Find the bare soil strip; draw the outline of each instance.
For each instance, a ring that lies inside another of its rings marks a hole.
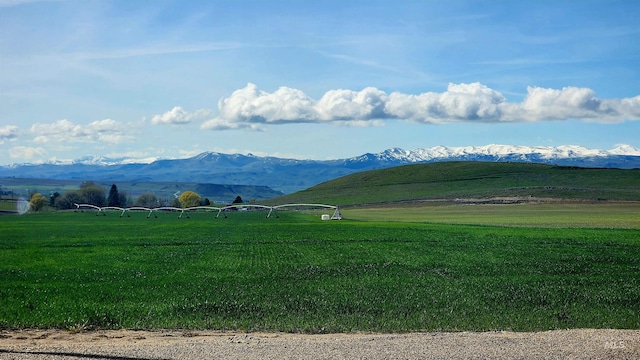
[[[484,332],[381,334],[358,333],[350,334],[324,334],[320,335],[277,333],[247,333],[204,331],[134,331],[128,330],[71,332],[62,330],[0,330],[0,359],[117,359],[122,360],[145,359],[365,359],[430,359],[453,358],[478,359],[494,358],[529,359],[605,358],[640,359],[640,330],[575,329],[527,333],[513,332]]]

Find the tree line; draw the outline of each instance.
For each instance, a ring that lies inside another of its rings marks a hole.
[[[134,200],[129,197],[125,191],[119,191],[116,184],[112,184],[108,192],[101,186],[89,181],[81,183],[79,189],[65,192],[64,194],[54,193],[48,199],[40,193],[36,193],[31,196],[30,207],[32,211],[41,211],[46,207],[47,203],[51,207],[59,210],[74,209],[76,208],[74,204],[88,204],[103,207],[107,206],[124,208],[132,206],[136,207],[155,208],[165,206],[171,206],[181,208],[185,208],[199,206],[208,206],[212,204],[208,198],[203,198],[195,192],[191,191],[185,191],[181,195],[170,202],[164,201],[159,198],[154,194],[150,193],[142,194]],[[243,202],[240,196],[237,196],[233,202],[235,204]]]

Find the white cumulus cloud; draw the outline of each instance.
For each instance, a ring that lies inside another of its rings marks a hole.
[[[611,101],[601,100],[596,97],[594,91],[587,88],[567,87],[560,90],[535,87],[529,87],[527,96],[521,107],[522,115],[525,120],[533,121],[546,120],[560,120],[572,118],[583,119],[590,119],[604,121],[624,117],[616,106],[611,106]]]
[[[440,93],[429,92],[416,95],[412,95],[395,92],[390,95],[385,107],[385,112],[389,118],[407,120],[422,123],[447,123],[465,121],[493,122],[506,121],[505,114],[511,107],[502,94],[479,83],[470,84],[449,84],[447,91]]]
[[[39,123],[32,125],[29,131],[34,135],[34,142],[38,143],[65,142],[85,142],[90,143],[99,142],[110,143],[114,144],[132,140],[132,136],[127,134],[125,125],[114,120],[110,119],[99,120],[86,124],[76,124],[64,118],[53,123]]]
[[[640,96],[620,99],[599,99],[590,88],[567,87],[560,89],[552,89],[537,87],[529,87],[525,99],[521,102],[511,102],[499,92],[480,83],[460,84],[450,84],[444,92],[429,92],[418,94],[406,94],[398,92],[387,93],[374,87],[369,87],[359,91],[341,89],[328,91],[318,100],[314,100],[298,89],[282,87],[271,93],[259,90],[255,84],[250,83],[245,87],[235,91],[228,97],[218,101],[219,115],[204,122],[200,128],[215,130],[240,129],[260,129],[266,124],[305,123],[329,123],[341,125],[363,126],[369,124],[378,126],[383,120],[403,120],[428,124],[438,124],[464,122],[528,122],[575,119],[600,122],[615,122],[640,119]]]
[[[366,120],[376,118],[386,118],[385,111],[385,104],[388,100],[387,94],[382,91],[372,87],[368,87],[361,91],[343,90],[332,90],[327,92],[314,106],[321,118],[327,121],[350,120]]]
[[[221,119],[230,120],[235,122],[258,123],[276,123],[295,122],[314,121],[319,118],[313,109],[314,101],[301,91],[286,87],[282,87],[278,89],[273,93],[269,93],[262,91],[258,91],[257,86],[253,84],[249,84],[244,88],[236,91],[228,98],[221,100],[218,105]]]
[[[212,111],[208,109],[203,109],[197,110],[193,112],[189,112],[185,110],[180,106],[174,106],[172,109],[162,114],[154,115],[151,120],[151,123],[155,125],[179,125],[188,124],[195,120],[200,120],[207,119],[212,117]]]
[[[4,140],[17,138],[18,134],[18,127],[13,125],[8,125],[0,127],[0,143],[3,143]]]

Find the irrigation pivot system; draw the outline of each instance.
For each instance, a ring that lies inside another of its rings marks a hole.
[[[334,210],[332,215],[327,219],[336,220],[342,220],[342,214],[337,206],[322,204],[287,204],[272,206],[249,204],[235,204],[222,207],[208,206],[200,206],[185,208],[172,207],[168,206],[155,208],[139,207],[130,207],[126,208],[110,206],[102,207],[90,204],[80,204],[74,203],[77,209],[91,209],[97,211],[96,215],[106,215],[106,211],[120,211],[120,217],[129,216],[128,212],[137,211],[148,211],[147,218],[149,218],[154,214],[156,218],[158,212],[180,212],[178,218],[182,218],[185,213],[189,218],[189,212],[196,211],[210,211],[217,212],[215,218],[219,218],[222,214],[226,218],[225,212],[230,211],[248,211],[251,209],[269,211],[265,218],[269,218],[273,215],[277,218],[278,216],[277,211],[281,209],[284,210],[288,208],[325,208]],[[327,218],[323,214],[323,220]]]

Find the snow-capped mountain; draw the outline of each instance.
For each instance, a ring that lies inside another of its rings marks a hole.
[[[531,162],[567,166],[615,168],[640,168],[640,150],[624,144],[610,150],[601,150],[569,145],[556,147],[532,146],[487,145],[485,146],[452,147],[438,146],[430,148],[410,150],[394,148],[377,153],[369,153],[350,158],[324,161],[288,159],[237,154],[225,154],[214,152],[205,152],[193,157],[184,159],[147,159],[141,162],[126,158],[112,159],[97,157],[87,157],[71,161],[62,161],[40,164],[17,164],[0,168],[0,177],[11,177],[119,181],[187,181],[205,183],[244,185],[265,185],[284,192],[291,192],[358,171],[377,169],[413,163],[448,161]]]
[[[534,158],[550,160],[557,159],[577,159],[597,157],[624,156],[640,156],[640,150],[628,145],[622,145],[611,150],[590,149],[585,147],[568,145],[556,147],[532,146],[492,145],[484,146],[452,147],[438,146],[424,149],[406,150],[395,147],[373,155],[376,159],[388,161],[397,161],[405,163],[436,161],[468,158],[473,161],[477,157],[489,157],[499,160],[503,158],[515,159],[519,157],[523,160]],[[349,159],[355,161],[368,159],[371,154],[366,154],[361,156]]]

